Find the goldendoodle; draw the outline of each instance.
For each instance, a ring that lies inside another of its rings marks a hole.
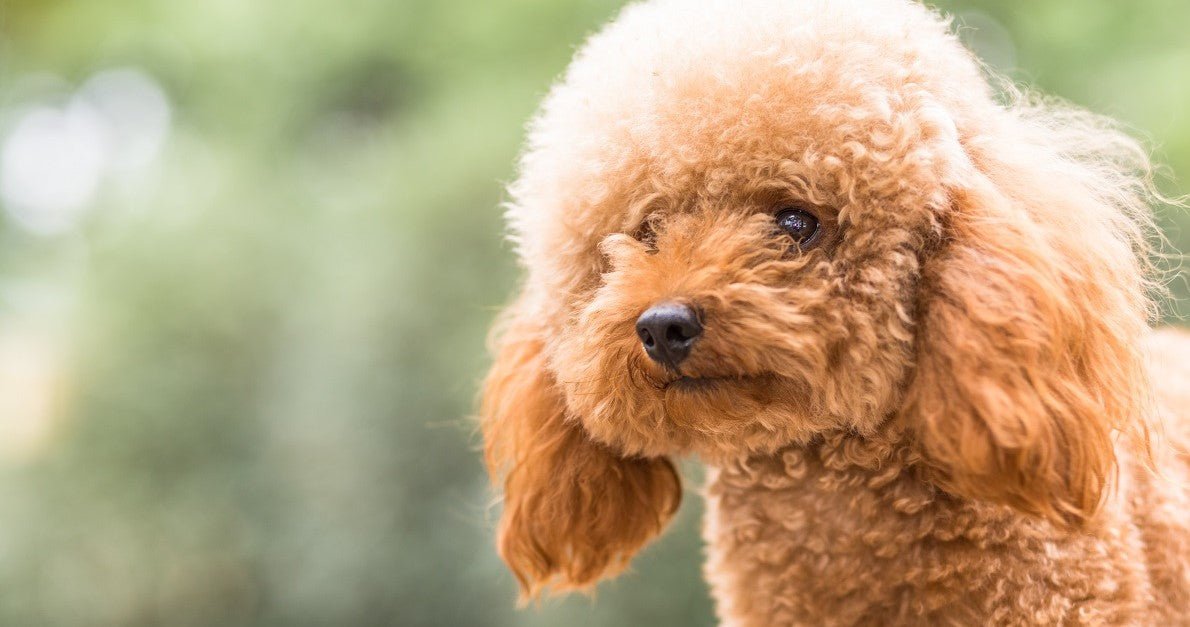
[[[1160,285],[1153,267],[1150,164],[1141,147],[1102,118],[995,85],[938,14],[910,0],[654,0],[632,5],[581,49],[531,125],[518,179],[511,185],[508,220],[527,277],[494,336],[496,361],[484,386],[481,414],[487,465],[504,498],[497,546],[529,599],[551,590],[585,589],[625,568],[633,554],[661,532],[679,505],[681,486],[669,456],[694,454],[708,465],[707,574],[724,625],[941,624],[1190,624],[1190,471],[1184,446],[1190,442],[1190,336],[1150,329]]]

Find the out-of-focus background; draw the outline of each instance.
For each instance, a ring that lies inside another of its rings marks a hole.
[[[514,260],[501,235],[502,184],[511,178],[524,122],[581,39],[619,10],[615,0],[195,0],[0,0],[0,625],[711,625],[714,618],[700,574],[699,501],[692,488],[673,531],[637,559],[633,574],[601,587],[597,599],[568,599],[519,613],[513,608],[514,586],[490,547],[494,518],[469,415],[485,364],[485,329],[516,283]],[[1163,184],[1171,195],[1190,191],[1190,4],[1184,0],[953,0],[939,5],[958,16],[965,37],[992,66],[1099,112],[1117,115],[1148,139],[1175,176]],[[1160,221],[1177,247],[1190,250],[1190,219],[1168,213]]]

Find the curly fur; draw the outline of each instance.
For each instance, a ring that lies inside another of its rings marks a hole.
[[[505,495],[498,546],[528,599],[547,590],[585,589],[623,570],[634,553],[663,530],[681,500],[670,456],[696,454],[711,467],[707,491],[708,576],[723,624],[1190,624],[1190,470],[1182,448],[1190,443],[1190,336],[1169,330],[1154,336],[1150,165],[1143,149],[1106,120],[1058,104],[1033,101],[1007,87],[1007,104],[999,103],[979,65],[937,14],[909,0],[654,0],[630,6],[581,50],[532,123],[507,213],[527,279],[495,338],[496,362],[485,384],[481,412],[488,468]],[[698,309],[705,332],[677,374],[646,358],[633,323],[651,304],[674,299]],[[824,225],[823,244],[802,252],[773,228],[776,208],[812,207]],[[1163,419],[1166,438],[1149,438]]]

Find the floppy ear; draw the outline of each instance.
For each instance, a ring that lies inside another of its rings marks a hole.
[[[902,410],[939,485],[962,496],[993,501],[1070,526],[1082,525],[1095,511],[1114,471],[1113,431],[1134,432],[1147,447],[1144,417],[1147,392],[1139,344],[1147,325],[1149,300],[1145,275],[1143,198],[1129,195],[1123,175],[1095,180],[1096,173],[1063,160],[1052,167],[1023,158],[1016,167],[1001,163],[970,173],[963,185],[952,192],[953,210],[944,220],[945,240],[923,265],[916,370]]]
[[[493,482],[503,487],[504,507],[498,533],[498,552],[518,579],[523,600],[537,596],[548,585],[556,591],[590,588],[598,579],[618,574],[640,548],[662,531],[677,509],[681,498],[680,480],[672,464],[664,458],[626,458],[589,438],[577,420],[567,415],[563,398],[547,368],[540,331],[520,318],[515,307],[506,313],[507,328],[496,341],[496,360],[484,384],[481,411],[486,463]]]

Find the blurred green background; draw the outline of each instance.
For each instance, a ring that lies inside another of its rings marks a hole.
[[[514,585],[490,547],[494,518],[469,414],[485,364],[485,328],[515,286],[516,272],[498,210],[527,117],[581,40],[619,9],[613,0],[204,0],[0,0],[0,602],[0,625],[711,625],[711,607],[700,575],[699,502],[692,487],[673,531],[637,559],[633,574],[601,587],[597,599],[552,600],[536,610],[514,611]],[[1164,189],[1183,194],[1190,174],[1190,4],[1184,0],[954,0],[939,6],[958,15],[964,37],[996,68],[1095,110],[1118,116],[1150,141],[1173,173]],[[1190,220],[1162,213],[1162,226],[1179,249],[1190,249]]]

